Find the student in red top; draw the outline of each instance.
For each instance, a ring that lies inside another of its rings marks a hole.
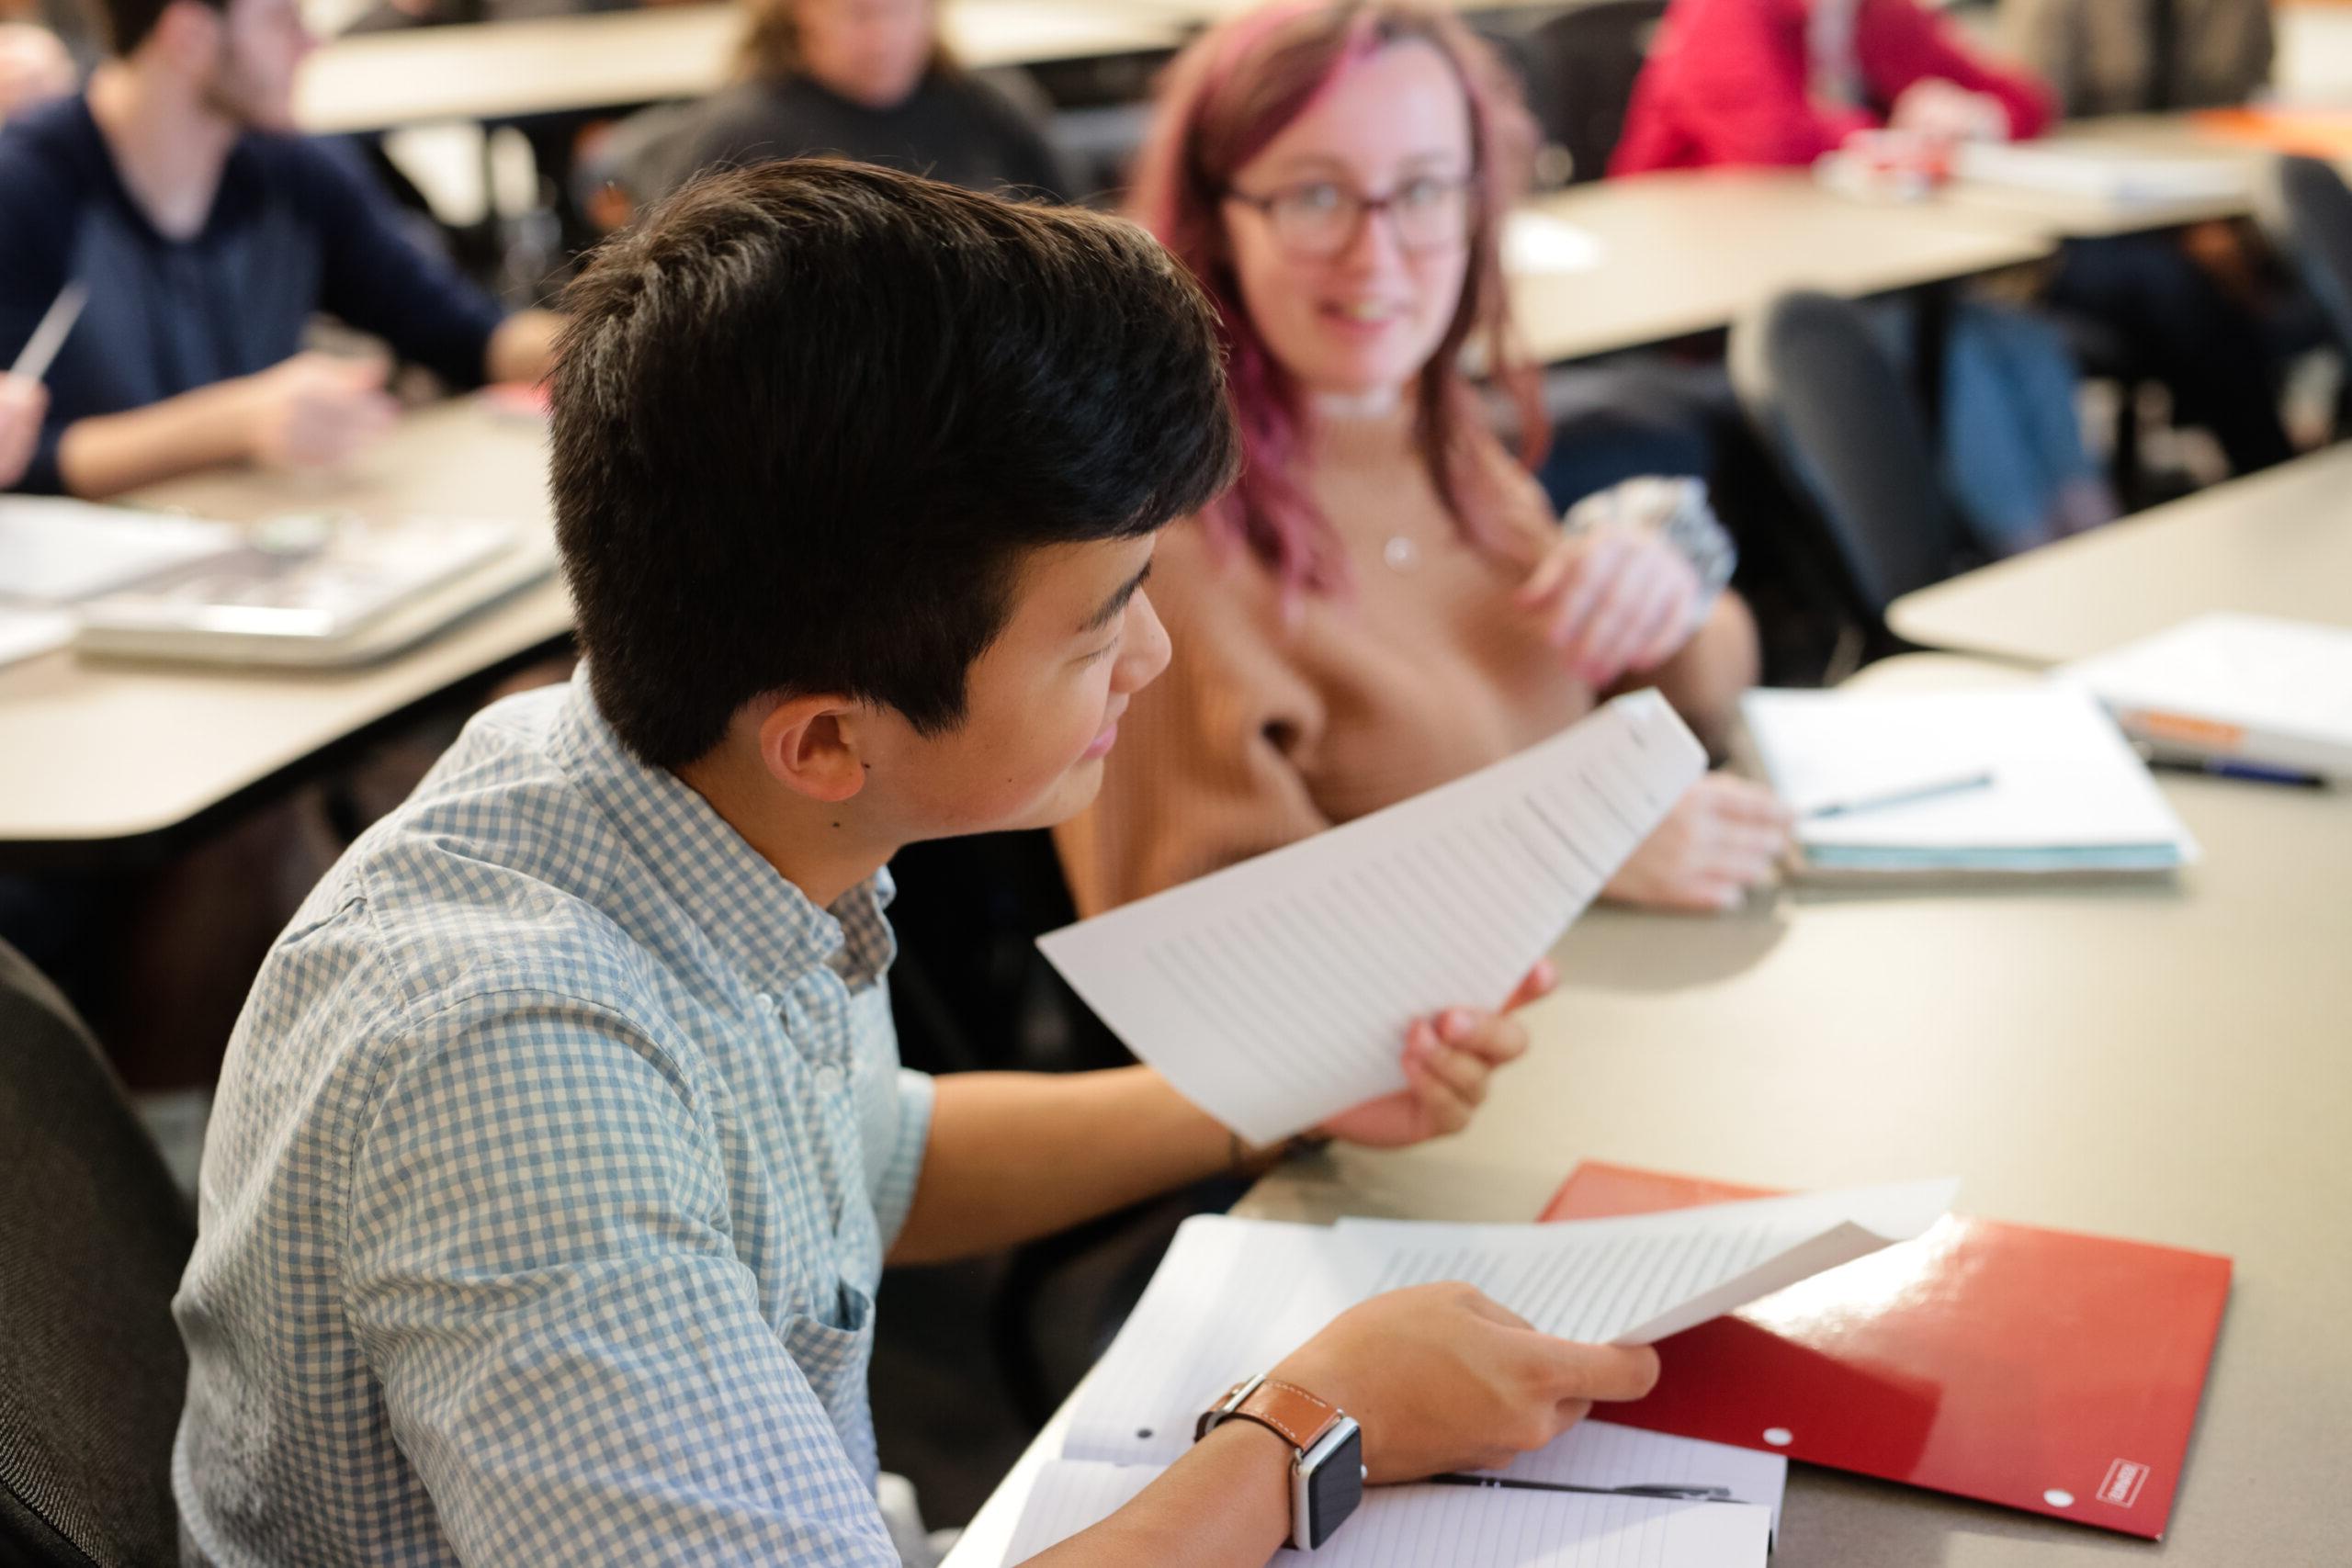
[[[1837,148],[1855,130],[1892,127],[1962,139],[2020,140],[2041,134],[2053,115],[2050,94],[2030,73],[1989,63],[1972,52],[1948,22],[1915,0],[1674,0],[1657,43],[1635,86],[1623,136],[1611,163],[1611,175],[1724,164],[1803,165]]]
[[[1919,0],[1673,0],[1657,45],[1638,79],[1611,174],[1731,164],[1805,166],[1860,130],[1889,127],[1951,141],[2032,139],[2051,126],[2056,96],[2030,70],[1975,54],[1954,27]],[[2285,367],[2271,318],[2278,309],[2246,274],[2245,240],[2206,231],[2189,245],[2159,234],[2072,243],[2063,249],[2046,302],[2102,323],[2171,394],[2175,421],[2209,429],[2240,474],[2282,461],[2293,452],[2278,407]],[[2075,472],[2068,431],[2044,424],[2028,445],[2042,450],[2040,479],[2018,486],[1989,486],[1973,466],[1954,487],[1985,544],[2002,553],[2099,521],[2112,508],[2103,486]],[[2027,322],[2011,313],[1973,310],[1978,325],[1958,346],[1991,352],[2005,381],[2023,374],[2036,390],[2001,400],[2015,408],[2036,397],[2054,401],[2060,375]],[[1951,433],[1961,439],[1989,434],[1983,421]],[[1979,449],[1978,460],[2001,463],[1997,449]]]
[[[1893,126],[1947,142],[2007,140],[2041,131],[2051,117],[2048,95],[2027,75],[2005,73],[1974,59],[1942,21],[1913,0],[1672,0],[1658,42],[1638,79],[1611,175],[1734,164],[1804,166],[1858,132]],[[1971,300],[1955,312],[1946,346],[1941,443],[1945,480],[1981,547],[2006,556],[2112,519],[2115,498],[2085,446],[2075,402],[2077,371],[2064,340],[2048,324],[2018,311]],[[1892,352],[1908,355],[1907,319],[1891,311],[1878,318]]]

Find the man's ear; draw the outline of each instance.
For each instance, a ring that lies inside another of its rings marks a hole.
[[[756,731],[761,762],[770,776],[787,787],[814,800],[837,803],[855,795],[864,785],[868,760],[859,750],[866,708],[851,699],[830,694],[780,698],[759,721]]]

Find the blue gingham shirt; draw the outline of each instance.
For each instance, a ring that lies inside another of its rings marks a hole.
[[[781,1562],[896,1567],[875,1494],[876,1464],[865,1382],[882,1253],[909,1210],[930,1122],[930,1080],[899,1068],[883,976],[892,955],[886,873],[820,910],[674,777],[624,754],[581,681],[503,702],[477,717],[410,801],[361,839],[317,889],[272,951],[232,1040],[201,1169],[199,1239],[175,1304],[191,1366],[172,1473],[189,1562],[246,1564]]]

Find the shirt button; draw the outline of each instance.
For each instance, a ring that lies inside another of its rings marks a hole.
[[[816,1081],[820,1092],[830,1095],[840,1093],[843,1087],[844,1076],[841,1066],[829,1062],[819,1066],[815,1073]]]

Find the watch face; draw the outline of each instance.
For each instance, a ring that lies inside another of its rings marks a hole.
[[[1355,1510],[1363,1497],[1363,1481],[1361,1433],[1354,1421],[1347,1421],[1324,1442],[1317,1444],[1306,1476],[1308,1538],[1300,1544],[1310,1550],[1320,1546]]]

